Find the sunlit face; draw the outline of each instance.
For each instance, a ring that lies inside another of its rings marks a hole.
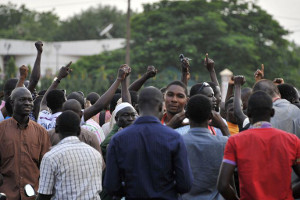
[[[26,116],[28,116],[32,110],[33,108],[33,102],[32,97],[29,91],[25,91],[25,92],[17,96],[11,101],[13,108],[13,112],[19,115]]]
[[[171,114],[174,115],[183,111],[185,106],[187,103],[187,96],[186,96],[184,88],[178,85],[170,85],[166,91],[165,96],[165,103],[166,111]]]

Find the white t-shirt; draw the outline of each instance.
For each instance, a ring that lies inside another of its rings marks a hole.
[[[63,112],[58,112],[53,114],[46,110],[43,110],[39,112],[39,114],[38,118],[37,123],[44,127],[47,131],[52,129],[55,128],[56,122],[56,118]]]

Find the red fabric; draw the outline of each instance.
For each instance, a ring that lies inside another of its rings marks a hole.
[[[268,199],[268,200],[279,199],[286,200],[295,199],[292,197],[291,180],[292,164],[293,166],[297,161],[300,165],[300,141],[295,135],[273,128],[260,128],[256,129],[250,129],[236,135],[230,137],[225,148],[224,158],[237,163],[240,185],[241,200]]]

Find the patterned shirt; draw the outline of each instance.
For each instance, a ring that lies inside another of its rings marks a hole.
[[[54,128],[55,128],[56,122],[56,118],[63,112],[58,112],[53,114],[46,110],[41,110],[43,111],[40,111],[37,121],[37,123],[44,127],[46,130],[50,130]]]
[[[52,195],[53,200],[59,199],[63,200],[70,199],[79,199],[100,200],[99,194],[102,189],[102,158],[100,153],[85,143],[79,141],[78,137],[70,136],[62,140],[47,153],[44,156],[41,164],[40,183],[38,193],[46,195]]]
[[[96,135],[98,140],[100,144],[105,140],[105,136],[103,131],[99,124],[91,118],[92,119],[87,120],[85,124],[80,127],[84,129],[85,129],[89,131],[90,131]]]

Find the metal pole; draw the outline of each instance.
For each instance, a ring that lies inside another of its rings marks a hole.
[[[130,0],[128,0],[127,18],[127,27],[126,42],[126,61],[125,59],[126,65],[127,63],[130,67],[130,32],[131,32],[130,28],[131,30],[130,25]]]

